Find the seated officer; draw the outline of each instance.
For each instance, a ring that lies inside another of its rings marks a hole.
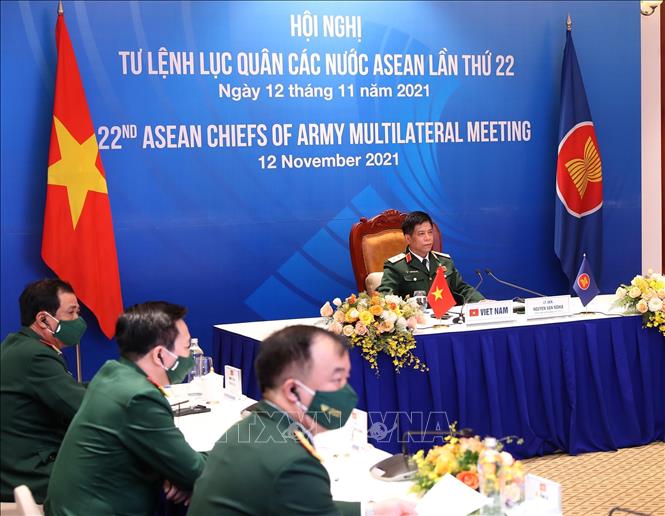
[[[334,502],[330,490],[330,479],[313,446],[312,435],[344,425],[356,404],[357,394],[347,382],[350,372],[350,361],[345,338],[311,326],[292,326],[276,332],[263,342],[255,363],[255,370],[264,398],[259,404],[259,409],[247,418],[231,427],[219,440],[210,455],[204,473],[196,483],[189,512],[189,516],[207,516],[212,514],[275,515],[305,515],[360,514],[360,503]],[[371,508],[376,516],[385,515],[415,514],[411,504],[395,500],[374,504]]]
[[[439,265],[443,266],[445,278],[457,304],[461,306],[464,302],[473,303],[483,300],[484,296],[471,286],[464,282],[461,275],[455,267],[449,254],[432,251],[433,241],[433,226],[431,218],[425,213],[418,210],[407,215],[402,225],[402,229],[407,243],[405,252],[392,257],[385,261],[382,281],[377,291],[388,293],[392,293],[403,297],[412,296],[414,292],[419,290],[428,292],[435,277]]]
[[[79,305],[71,285],[58,279],[46,279],[27,284],[19,299],[22,328],[17,333],[9,334],[0,346],[0,438],[2,449],[0,456],[1,501],[14,501],[13,488],[24,483],[29,487],[37,503],[43,503],[54,461],[68,426],[81,403],[85,392],[84,386],[76,382],[68,371],[61,351],[63,347],[78,344],[86,328],[85,322],[79,316]]]
[[[116,337],[121,359],[107,361],[91,381],[81,407],[65,436],[52,473],[45,505],[46,515],[91,515],[124,514],[153,516],[160,486],[164,484],[168,487],[167,498],[177,502],[186,500],[196,479],[203,470],[204,456],[194,451],[174,424],[172,409],[161,386],[182,382],[193,365],[189,350],[190,334],[183,318],[186,311],[184,307],[163,302],[151,302],[133,306],[120,316],[116,324]]]

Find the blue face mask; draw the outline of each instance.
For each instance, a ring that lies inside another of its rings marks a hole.
[[[183,382],[191,370],[194,366],[194,359],[192,355],[185,357],[177,355],[165,348],[162,349],[177,360],[175,362],[170,368],[165,366],[162,360],[162,367],[165,369],[170,385],[179,384]]]

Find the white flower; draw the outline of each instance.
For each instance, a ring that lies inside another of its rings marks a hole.
[[[641,313],[645,313],[648,309],[648,305],[646,301],[642,299],[636,304],[636,309]]]
[[[504,451],[500,453],[500,454],[502,461],[502,465],[506,466],[510,466],[514,463],[514,459],[512,455],[508,452]]]
[[[397,314],[389,310],[384,310],[384,311],[381,316],[384,320],[393,322],[394,323],[397,319],[398,318]]]
[[[653,312],[657,312],[663,308],[663,301],[658,297],[652,297],[648,303],[648,305],[649,311]]]
[[[641,296],[641,291],[639,287],[635,286],[631,287],[628,293],[628,294],[631,298],[635,299]]]
[[[389,304],[392,303],[399,305],[402,300],[400,296],[390,294],[385,296],[385,302]]]
[[[332,304],[337,307],[341,306],[342,302],[340,298],[338,297],[332,301]]]
[[[395,323],[396,328],[397,326],[398,331],[403,331],[405,330],[407,326],[407,322],[405,318],[403,317],[399,317]]]
[[[354,326],[350,325],[345,325],[343,328],[343,334],[348,337],[350,337],[354,332]]]
[[[626,296],[627,292],[625,288],[620,286],[621,287],[618,287],[615,294],[618,299],[622,299]]]

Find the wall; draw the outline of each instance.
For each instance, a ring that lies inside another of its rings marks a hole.
[[[436,219],[444,235],[444,247],[470,281],[475,268],[489,267],[505,278],[554,295],[569,289],[553,251],[554,176],[557,147],[560,72],[567,13],[573,17],[573,34],[603,160],[604,190],[604,249],[600,285],[603,292],[612,292],[619,282],[628,280],[641,268],[640,130],[640,12],[632,2],[526,2],[330,2],[64,2],[66,18],[100,142],[112,208],[125,306],[159,297],[188,305],[191,332],[209,346],[213,323],[316,315],[323,301],[355,290],[347,248],[348,229],[361,216],[371,216],[388,207],[404,210],[425,209]],[[54,36],[55,2],[2,2],[2,195],[1,334],[17,328],[17,297],[26,282],[49,274],[39,257],[55,64]],[[304,68],[304,55],[378,55],[384,64],[388,55],[432,57],[435,64],[443,50],[458,59],[458,70],[398,74],[371,66],[367,74],[336,74]],[[350,124],[447,121],[454,130],[444,142],[354,144],[351,140]],[[206,135],[209,125],[266,124],[266,144],[216,146]],[[492,121],[529,122],[530,134],[526,141],[472,141],[467,123]],[[145,138],[161,125],[201,126],[202,141],[190,147],[160,148]],[[89,378],[104,360],[115,355],[115,345],[101,336],[89,313],[90,326],[83,351],[85,376]],[[242,76],[239,57],[260,55],[264,48],[284,58],[284,71],[266,70]],[[159,68],[159,51],[163,46],[171,59],[190,51],[198,58],[187,73],[150,73]],[[290,167],[288,158],[338,157],[360,157],[356,167]],[[357,17],[356,33],[324,38],[323,17],[334,15]],[[228,52],[230,69],[213,77],[197,60],[211,52]],[[319,35],[298,35],[290,15],[316,14]],[[469,60],[491,57],[489,75],[465,73],[463,55]],[[227,98],[227,86],[261,88],[258,100]],[[331,142],[316,142],[312,125],[341,131]],[[517,294],[487,280],[482,291],[498,299]],[[306,97],[305,86],[331,88],[333,99]],[[143,69],[133,74],[129,56],[140,57]],[[289,145],[278,145],[279,135],[292,129]],[[295,54],[299,70],[289,71],[287,55]],[[381,166],[369,166],[367,155],[379,157]],[[122,138],[104,138],[116,126]],[[301,126],[306,140],[296,141]]]

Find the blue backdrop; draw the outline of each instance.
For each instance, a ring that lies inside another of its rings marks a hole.
[[[475,268],[489,267],[505,278],[554,295],[569,290],[553,250],[554,207],[560,72],[567,13],[573,17],[573,33],[603,160],[605,238],[600,290],[609,293],[640,270],[640,19],[636,2],[512,2],[64,2],[65,14],[85,87],[107,175],[125,306],[158,297],[188,305],[190,330],[208,348],[213,323],[315,315],[323,301],[355,291],[347,240],[353,222],[387,208],[428,210],[443,230],[444,248],[469,280]],[[2,264],[2,336],[18,327],[17,298],[26,282],[50,274],[39,258],[55,69],[54,31],[57,1],[47,2],[2,2]],[[412,143],[353,143],[351,124],[394,122],[402,124],[439,121],[459,124],[458,141],[427,143],[423,136]],[[518,141],[474,141],[467,124],[508,120],[529,131]],[[104,360],[115,355],[115,345],[103,338],[93,321],[83,347],[85,377],[89,378]],[[215,139],[220,125],[243,131],[251,124],[265,124],[265,141],[243,137],[233,145],[219,146]],[[358,166],[289,166],[289,158],[337,156],[358,157]],[[175,148],[160,148],[157,126],[176,125]],[[339,138],[318,143],[308,124],[339,131]],[[516,294],[487,280],[482,289],[487,296],[501,298]],[[178,141],[178,126],[200,130],[202,137]],[[211,75],[211,55],[227,66]],[[335,73],[327,59],[352,67]],[[228,97],[233,93],[254,95],[258,87],[257,99]],[[289,129],[293,134],[284,146],[278,138]],[[367,70],[352,68],[367,56]],[[445,71],[438,66],[440,55],[447,55]]]

